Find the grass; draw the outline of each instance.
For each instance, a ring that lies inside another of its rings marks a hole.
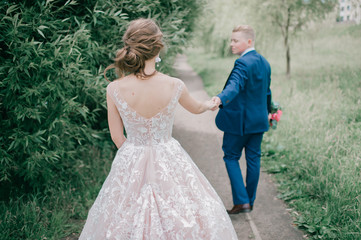
[[[67,184],[56,189],[50,186],[48,192],[15,198],[5,202],[0,200],[0,239],[5,240],[21,240],[26,239],[43,240],[48,239],[60,240],[77,239],[86,219],[88,212],[100,189],[105,178],[109,171],[112,160],[113,154],[105,150],[110,148],[104,145],[103,150],[91,149],[83,156],[79,156],[79,159],[87,158],[91,158],[90,165],[81,167],[87,169],[79,169],[79,180],[73,181],[69,180]],[[103,144],[111,144],[107,142]]]
[[[272,83],[273,99],[281,103],[284,113],[276,131],[271,130],[265,135],[262,147],[263,153],[262,166],[277,179],[279,191],[279,197],[287,202],[294,210],[295,223],[312,239],[361,239],[361,93],[361,61],[359,57],[361,53],[361,25],[335,25],[331,26],[320,26],[312,38],[305,37],[296,41],[291,49],[291,80],[285,77],[285,65],[282,46],[275,44],[275,48],[267,51],[265,56],[270,62],[272,69]],[[211,96],[219,93],[233,65],[235,57],[222,58],[193,49],[187,52],[189,62],[203,79],[206,90]]]

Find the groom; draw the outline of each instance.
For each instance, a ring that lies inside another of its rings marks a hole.
[[[253,208],[260,172],[261,143],[263,135],[269,128],[269,121],[268,116],[270,111],[271,93],[270,86],[271,78],[270,80],[271,71],[270,66],[266,59],[254,50],[255,35],[254,31],[250,26],[242,25],[233,29],[231,40],[231,44],[232,53],[241,56],[236,61],[222,92],[216,96],[212,98],[220,109],[216,117],[216,124],[218,128],[224,132],[223,143],[222,148],[224,152],[224,159],[226,167],[231,183],[234,207],[230,210],[226,210],[230,214],[236,214],[244,212],[250,212]],[[243,149],[245,150],[245,155],[247,166],[246,181],[246,187],[243,180],[239,162]]]

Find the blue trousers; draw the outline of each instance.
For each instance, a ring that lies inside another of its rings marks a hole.
[[[224,160],[231,183],[233,200],[234,205],[250,203],[248,204],[252,205],[256,197],[256,192],[259,179],[260,171],[261,144],[264,133],[250,134],[242,136],[228,133],[224,133],[222,148],[224,152]],[[242,154],[242,149],[245,149],[245,156],[247,165],[246,176],[246,186],[244,183],[239,163],[239,160]]]

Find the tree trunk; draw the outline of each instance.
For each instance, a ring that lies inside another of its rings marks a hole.
[[[287,17],[287,22],[285,28],[284,41],[284,45],[286,49],[286,74],[289,79],[290,77],[290,53],[289,38],[289,32],[291,16],[291,9],[292,8],[288,7],[287,12],[288,12]]]
[[[290,46],[288,40],[288,30],[287,28],[286,34],[284,40],[284,45],[286,49],[286,74],[289,78],[290,76]]]
[[[289,78],[290,76],[290,48],[288,44],[287,43],[286,50],[286,74]]]

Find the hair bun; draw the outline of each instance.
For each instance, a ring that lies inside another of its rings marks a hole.
[[[135,72],[139,67],[140,63],[140,53],[135,49],[131,47],[127,47],[126,53],[123,60],[125,63],[129,68],[130,69],[134,69]]]
[[[117,52],[114,65],[119,76],[123,76],[128,73],[133,73],[137,76],[144,78],[152,76],[152,74],[150,75],[145,74],[144,69],[145,65],[145,61],[156,57],[164,46],[162,40],[163,35],[156,23],[150,19],[138,19],[132,21],[129,26],[123,37],[124,47]]]

